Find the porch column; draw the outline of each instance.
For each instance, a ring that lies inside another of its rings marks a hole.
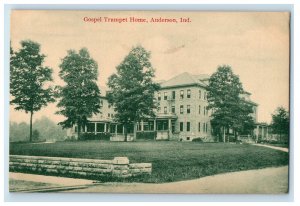
[[[106,134],[107,128],[107,123],[104,123],[104,131]]]
[[[94,132],[96,136],[97,133],[97,123],[95,121],[94,125],[95,124]]]
[[[116,123],[115,128],[115,134],[117,137],[117,129],[118,125]]]
[[[155,132],[156,130],[156,119],[154,119],[154,128],[153,126]]]
[[[267,125],[266,137],[268,141],[269,140],[269,136],[268,127]]]
[[[124,129],[125,131],[124,126],[124,125],[121,127],[123,128],[122,132],[123,136],[125,132]]]
[[[172,125],[171,124],[171,118],[169,118],[168,121],[168,137],[170,140],[172,131],[171,129]]]
[[[107,128],[108,126],[107,131],[108,132],[110,133],[110,123],[107,123]]]
[[[145,121],[141,120],[141,131],[144,131],[144,122]]]

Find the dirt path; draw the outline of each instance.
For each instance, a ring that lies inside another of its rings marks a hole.
[[[50,176],[38,175],[34,174],[16,173],[10,172],[9,174],[9,178],[14,180],[18,180],[35,182],[39,182],[52,184],[64,186],[69,186],[82,185],[93,184],[94,181],[92,180],[79,179],[71,178],[60,177]]]
[[[273,146],[269,145],[259,144],[254,144],[252,145],[265,147],[269,148],[282,151],[287,152],[289,152],[289,149],[287,148]]]
[[[239,172],[235,172],[211,176],[194,180],[175,182],[171,183],[157,184],[129,183],[106,183],[89,187],[85,189],[72,190],[71,192],[90,192],[113,193],[180,193],[217,194],[271,194],[286,193],[288,190],[288,165],[283,167],[262,169],[256,170],[251,170]]]

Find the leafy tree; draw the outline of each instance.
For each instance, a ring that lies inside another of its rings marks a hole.
[[[42,140],[63,140],[66,136],[66,130],[63,130],[61,126],[58,125],[54,122],[45,116],[44,116],[39,119],[36,119],[33,123],[33,128],[35,128],[33,131],[33,141],[35,140],[34,136],[34,132],[36,129],[39,133],[39,139]],[[28,138],[28,135],[24,136],[29,129],[29,125],[28,124],[24,122],[18,123],[14,122],[10,122],[9,133],[9,137],[11,142],[26,141],[26,138]]]
[[[34,129],[33,132],[32,137],[34,141],[38,141],[40,136],[40,134],[38,130],[36,129]]]
[[[272,118],[271,127],[273,131],[273,133],[278,134],[279,134],[280,140],[281,142],[282,135],[289,135],[289,113],[286,109],[282,107],[278,107],[275,111],[273,115],[272,113]]]
[[[28,135],[25,135],[28,130],[29,130],[29,126],[26,122],[22,122],[18,124],[19,123],[14,122],[10,122],[9,129],[9,138],[10,142],[19,142],[28,141]]]
[[[250,131],[254,128],[254,121],[250,114],[253,112],[251,105],[241,97],[244,92],[243,88],[238,76],[233,73],[231,67],[227,65],[217,67],[217,72],[211,75],[207,89],[208,93],[207,98],[209,104],[208,108],[213,110],[211,123],[215,131],[217,131],[220,135],[223,131],[223,140],[225,143],[225,131],[230,128],[232,128],[236,136],[237,132]]]
[[[40,135],[40,139],[51,141],[52,140],[62,140],[65,138],[66,134],[66,130],[63,130],[61,126],[57,124],[45,116],[42,116],[41,118],[34,121],[33,125],[35,129],[39,131]]]
[[[48,67],[43,66],[44,60],[46,56],[40,53],[40,45],[37,43],[30,40],[26,40],[21,42],[21,48],[18,52],[14,52],[11,47],[10,54],[11,52],[10,61],[10,92],[12,96],[11,104],[15,106],[15,110],[23,110],[27,113],[30,113],[30,131],[29,140],[32,141],[32,120],[34,112],[39,111],[42,107],[47,105],[50,102],[54,102],[55,100],[53,97],[53,90],[50,86],[46,87],[46,83],[52,80],[52,69]]]
[[[66,85],[60,88],[59,97],[61,98],[57,106],[61,109],[56,113],[64,115],[67,119],[59,123],[63,128],[67,128],[71,127],[77,123],[78,129],[78,138],[80,137],[81,129],[88,122],[88,118],[95,114],[99,112],[100,106],[100,91],[97,84],[98,70],[98,66],[95,60],[91,58],[87,49],[85,48],[81,48],[78,53],[73,50],[69,50],[67,56],[62,59],[62,63],[59,65],[60,69],[59,76],[65,81]]]
[[[135,123],[143,119],[155,116],[153,111],[157,106],[154,97],[154,92],[159,89],[159,85],[153,82],[152,79],[154,76],[154,70],[149,60],[150,58],[150,52],[146,51],[143,47],[137,46],[132,49],[117,68],[117,73],[112,75],[109,77],[108,86],[110,90],[108,97],[109,102],[113,104],[116,112],[115,119],[119,122],[123,124],[125,129],[125,141],[127,141],[127,132],[130,124]],[[134,128],[134,134],[136,132]]]

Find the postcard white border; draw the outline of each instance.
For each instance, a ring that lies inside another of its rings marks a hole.
[[[270,5],[262,4],[258,5],[246,4],[212,4],[166,5],[156,5],[150,4],[138,5],[137,4],[127,5],[123,4],[119,5],[108,4],[110,5],[94,5],[90,4],[70,5],[46,4],[42,5],[34,4],[30,5],[26,4],[16,4],[12,5],[4,5],[4,43],[4,67],[3,76],[4,90],[3,98],[4,102],[4,117],[1,131],[4,131],[4,136],[0,139],[4,139],[4,165],[8,166],[9,139],[8,141],[9,115],[9,92],[8,88],[9,84],[9,36],[9,16],[11,9],[49,9],[72,10],[168,10],[187,11],[191,10],[196,11],[291,11],[291,56],[290,103],[291,119],[294,120],[294,83],[296,83],[294,79],[294,5],[282,4],[277,4]],[[294,200],[294,142],[294,122],[291,120],[291,124],[290,171],[290,190],[288,195],[165,195],[161,194],[157,195],[151,194],[84,194],[58,193],[36,193],[34,194],[8,193],[8,168],[4,167],[2,171],[4,170],[4,195],[5,201],[20,202],[41,202],[64,202],[68,201],[83,202],[109,201],[122,202],[167,202],[171,201],[180,202],[193,202],[197,201],[204,202],[276,202],[289,202]]]

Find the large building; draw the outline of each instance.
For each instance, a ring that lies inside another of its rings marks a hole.
[[[166,139],[170,140],[187,141],[191,141],[196,138],[198,138],[206,142],[211,142],[216,141],[212,134],[212,128],[210,122],[210,117],[211,111],[207,109],[208,104],[207,99],[207,90],[209,75],[192,75],[186,72],[165,81],[160,82],[161,88],[155,95],[159,103],[155,118],[136,124],[136,129],[138,133],[155,132],[155,139],[160,140]],[[105,88],[101,88],[102,95],[101,100],[102,108],[100,113],[92,117],[89,124],[83,129],[83,132],[99,134],[97,133],[111,133],[111,140],[120,141],[124,140],[124,126],[113,121],[113,119],[115,112],[112,106],[107,101]],[[250,100],[250,93],[246,92],[243,97],[246,101],[253,105],[253,115],[255,122],[257,118],[256,110],[257,104]],[[68,131],[68,136],[76,136],[76,126]],[[133,140],[133,124],[129,130],[129,140]]]

